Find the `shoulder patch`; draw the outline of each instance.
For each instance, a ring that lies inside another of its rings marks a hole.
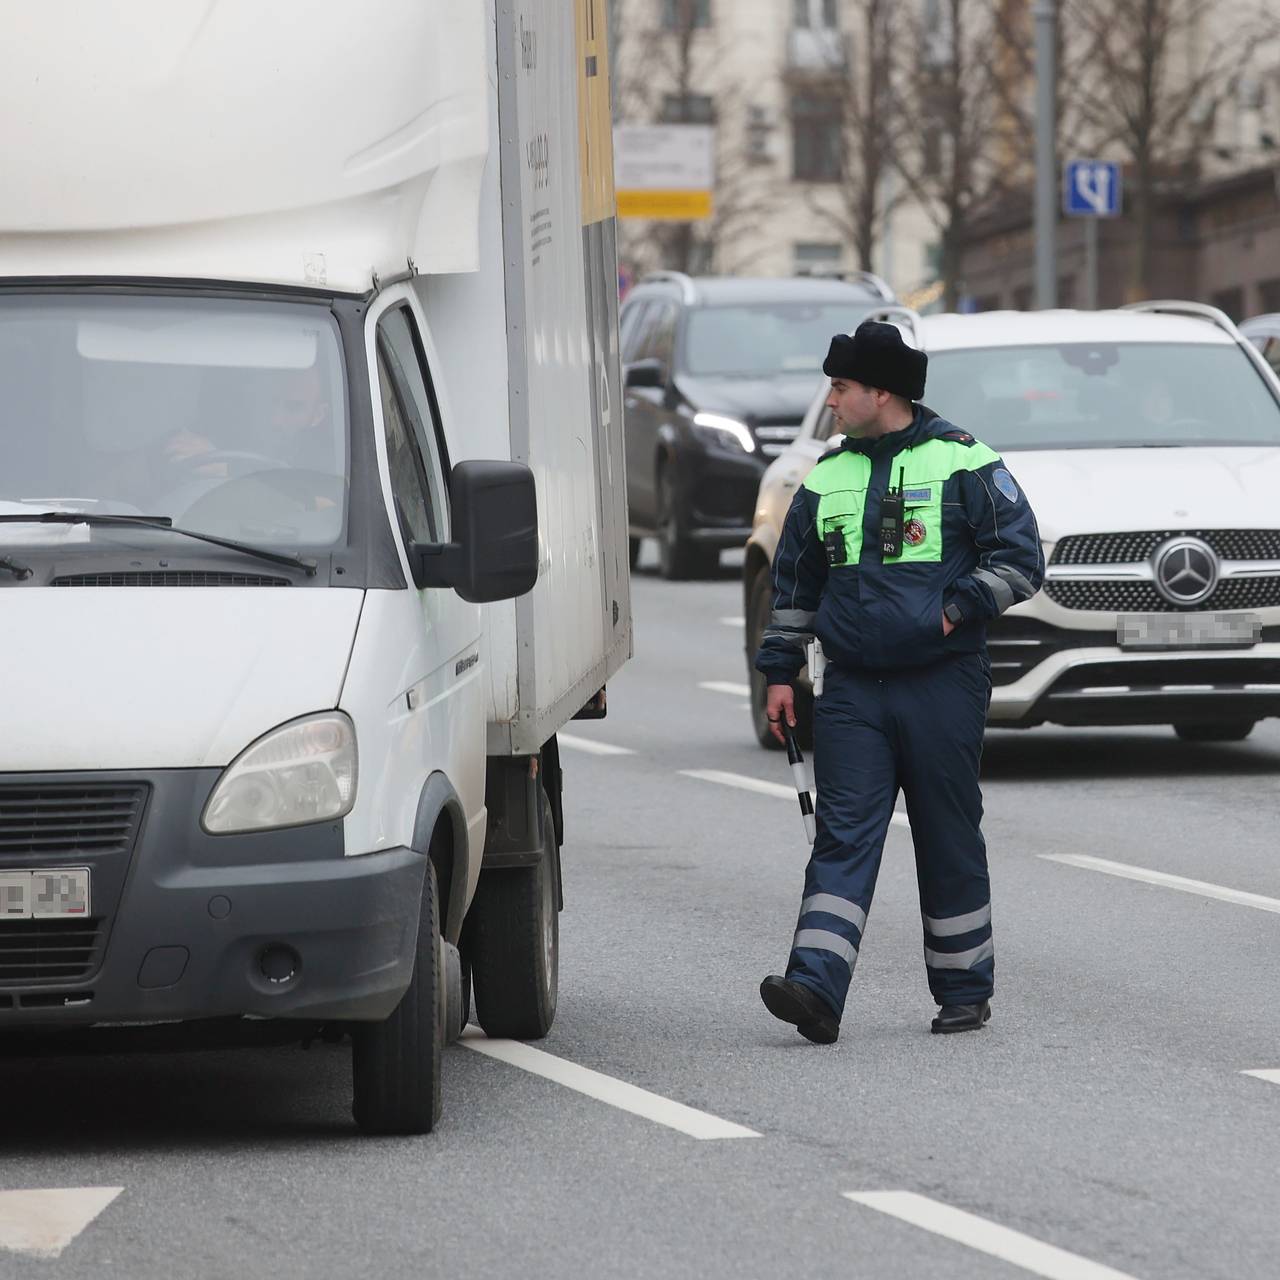
[[[939,438],[948,440],[967,445],[973,445],[976,439],[969,433],[958,429],[943,433]]]
[[[1009,472],[1002,468],[998,468],[992,474],[993,483],[1002,495],[1011,502],[1017,502],[1019,498],[1019,491],[1013,478]]]

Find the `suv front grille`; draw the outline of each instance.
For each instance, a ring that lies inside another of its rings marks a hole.
[[[128,852],[132,845],[146,790],[140,786],[48,786],[0,786],[0,866],[13,861],[16,856],[28,861],[33,857],[69,858],[85,854],[99,855]]]
[[[38,919],[0,920],[0,985],[12,985],[41,980],[76,981],[91,973],[98,963],[102,934],[102,920],[92,918],[85,920]]]
[[[1066,609],[1111,612],[1178,612],[1187,610],[1164,599],[1157,590],[1153,582],[1137,580],[1065,579],[1049,579],[1044,586],[1045,593],[1052,600]],[[1280,606],[1280,576],[1223,578],[1208,598],[1193,607],[1192,611],[1266,608]]]
[[[1257,529],[1202,530],[1180,530],[1157,532],[1106,533],[1065,536],[1057,544],[1051,563],[1055,565],[1083,565],[1136,563],[1149,559],[1163,542],[1179,537],[1194,537],[1206,542],[1222,560],[1280,560],[1280,530]]]

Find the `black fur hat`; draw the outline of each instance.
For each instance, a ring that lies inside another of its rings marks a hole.
[[[908,346],[894,325],[866,319],[851,336],[840,334],[833,337],[822,370],[829,378],[842,378],[887,391],[913,401],[919,401],[924,393],[928,358],[924,352]]]

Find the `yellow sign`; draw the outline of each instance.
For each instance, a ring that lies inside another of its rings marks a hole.
[[[606,10],[606,0],[578,0],[576,7],[576,29],[579,76],[579,111],[580,165],[582,180],[582,215],[584,226],[614,217],[613,149]]]
[[[620,190],[617,194],[617,208],[619,218],[658,220],[691,221],[709,219],[713,212],[712,192],[708,190]]]

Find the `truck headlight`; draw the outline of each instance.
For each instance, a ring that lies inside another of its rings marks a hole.
[[[734,418],[712,413],[698,412],[693,416],[693,423],[696,428],[714,432],[722,443],[736,442],[745,452],[754,452],[755,442],[746,424]]]
[[[223,771],[206,805],[201,819],[203,830],[214,835],[282,828],[340,818],[350,812],[355,800],[357,777],[357,755],[354,725],[345,713],[335,711],[306,716],[275,728],[251,744]]]

